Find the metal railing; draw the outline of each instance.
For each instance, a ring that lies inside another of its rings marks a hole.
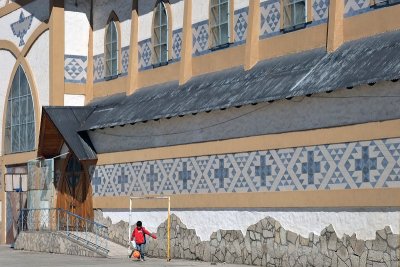
[[[54,208],[50,209],[22,209],[19,220],[19,229],[22,231],[41,231],[58,232],[63,233],[69,237],[91,248],[104,254],[108,254],[108,241],[109,237],[108,228],[103,225],[77,215],[64,209]]]

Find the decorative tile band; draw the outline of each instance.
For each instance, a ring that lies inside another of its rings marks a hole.
[[[152,66],[152,49],[151,38],[140,41],[138,44],[138,65],[139,71],[140,71],[151,68]]]
[[[280,25],[282,17],[280,13],[280,0],[269,0],[261,3],[260,5],[261,21],[261,25],[260,36],[262,39],[270,37],[281,34]],[[312,11],[313,15],[312,22],[307,24],[306,27],[310,27],[318,25],[327,22],[329,4],[329,0],[312,0]]]
[[[180,29],[174,30],[172,34],[172,60],[175,61],[179,61],[181,57],[182,44],[183,40],[183,32],[182,28]]]
[[[345,2],[345,10],[344,8],[345,17],[348,17],[357,15],[374,10],[374,9],[370,7],[371,0],[344,0]]]
[[[87,57],[85,56],[69,55],[65,55],[64,58],[64,78],[65,82],[70,83],[86,83],[87,73]]]
[[[119,164],[94,166],[92,172],[92,184],[95,196],[117,196],[159,194],[191,194],[202,193],[298,191],[321,190],[400,187],[400,138],[304,147],[230,154],[148,161]]]
[[[248,20],[248,14],[249,10],[248,7],[245,7],[234,11],[234,34],[235,32],[234,41],[235,45],[237,45],[241,44],[245,42],[247,36]]]
[[[129,51],[130,47],[128,46],[121,48],[121,55],[122,65],[121,76],[124,76],[128,74],[129,60]]]

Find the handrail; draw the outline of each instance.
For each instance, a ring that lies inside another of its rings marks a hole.
[[[64,233],[69,237],[74,239],[98,251],[98,250],[106,254],[109,252],[108,247],[109,234],[108,227],[101,224],[80,216],[69,211],[59,208],[38,208],[34,209],[21,209],[20,217],[21,219],[19,225],[21,231],[41,231],[60,232]]]

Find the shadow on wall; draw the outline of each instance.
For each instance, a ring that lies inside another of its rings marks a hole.
[[[277,266],[352,266],[400,266],[400,236],[392,233],[391,228],[387,226],[382,230],[377,230],[375,240],[358,240],[355,234],[351,236],[345,235],[339,240],[332,224],[322,230],[320,237],[311,233],[307,239],[293,232],[284,229],[276,219],[268,217],[253,225],[249,226],[244,237],[240,230],[220,230],[212,234],[210,241],[201,241],[194,229],[188,229],[175,214],[171,214],[171,258],[198,260],[210,262],[221,262],[262,266],[270,265]],[[95,211],[95,220],[109,227],[110,239],[125,246],[128,244],[127,235],[129,224],[123,221],[113,225],[110,218],[104,218],[100,211]],[[167,222],[163,222],[157,229],[157,240],[147,239],[147,255],[153,257],[166,257],[166,238],[167,234],[166,227]]]

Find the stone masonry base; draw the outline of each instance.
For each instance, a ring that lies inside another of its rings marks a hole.
[[[376,232],[375,240],[358,240],[355,234],[351,236],[345,235],[339,239],[332,224],[322,230],[320,236],[311,233],[308,237],[304,237],[283,228],[278,221],[270,217],[264,219],[255,224],[248,227],[245,236],[238,230],[220,230],[212,234],[210,241],[201,241],[194,229],[188,229],[177,216],[171,215],[171,258],[199,260],[210,262],[221,262],[262,266],[346,266],[350,267],[367,266],[386,266],[395,267],[400,266],[400,235],[392,233],[390,226]],[[103,218],[102,213],[96,210],[95,216],[96,220],[109,226],[111,240],[124,245],[128,244],[127,236],[128,228],[128,223],[122,221],[116,224],[112,224],[110,218]],[[147,238],[147,255],[154,257],[166,257],[166,221],[157,228],[157,239]]]
[[[97,253],[88,249],[83,246],[68,239],[67,237],[60,233],[48,232],[23,232],[19,234],[14,246],[15,249],[42,252],[55,253],[60,254],[75,255],[93,257],[105,257]]]

